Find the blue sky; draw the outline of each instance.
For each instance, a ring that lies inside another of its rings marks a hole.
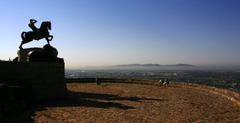
[[[175,64],[180,63],[185,63],[197,65],[231,66],[240,65],[240,6],[240,0],[50,0],[33,0],[29,1],[25,0],[6,0],[0,2],[0,15],[1,19],[0,28],[0,39],[1,43],[0,54],[0,59],[8,60],[9,58],[13,59],[16,55],[21,39],[20,35],[22,31],[31,31],[28,27],[29,19],[33,18],[38,20],[38,27],[42,21],[50,20],[52,23],[52,29],[50,33],[55,36],[51,44],[59,50],[59,57],[64,57],[67,68],[75,68],[87,66],[102,66],[120,64],[143,63]],[[32,42],[23,46],[24,48],[33,47],[41,47],[47,42],[44,40]]]

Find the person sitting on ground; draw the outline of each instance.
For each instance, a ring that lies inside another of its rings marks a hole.
[[[162,85],[166,86],[170,84],[170,83],[169,79],[166,79],[163,83]]]
[[[163,85],[164,81],[164,79],[160,79],[157,83],[159,85]]]

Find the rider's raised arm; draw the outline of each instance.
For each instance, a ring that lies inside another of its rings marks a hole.
[[[37,22],[38,21],[34,19],[30,19],[30,23],[34,23],[33,24]]]
[[[30,23],[28,25],[34,32],[38,30],[38,28],[34,25],[37,21],[33,19],[30,19]]]

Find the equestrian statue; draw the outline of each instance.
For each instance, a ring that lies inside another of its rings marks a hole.
[[[22,45],[30,42],[34,40],[38,40],[37,41],[44,38],[46,39],[48,44],[49,44],[49,43],[53,38],[53,36],[49,34],[49,31],[47,30],[51,30],[51,23],[50,21],[46,21],[42,22],[41,26],[39,27],[41,28],[37,28],[35,25],[35,24],[37,21],[33,19],[30,19],[30,23],[28,25],[32,30],[33,31],[26,32],[22,32],[21,35],[22,41],[19,47],[20,49],[24,49],[22,47]]]

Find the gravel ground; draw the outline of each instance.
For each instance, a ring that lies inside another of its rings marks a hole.
[[[62,100],[49,102],[35,106],[31,111],[24,112],[21,116],[14,119],[20,122],[50,123],[175,123],[173,122],[184,123],[193,122],[198,123],[209,122],[213,123],[215,122],[220,123],[233,122],[240,123],[240,106],[232,101],[217,94],[207,92],[200,89],[188,88],[181,86],[171,85],[167,87],[153,85],[133,84],[125,84],[121,83],[111,84],[103,84],[99,86],[95,84],[86,84],[72,83],[67,85],[69,92],[68,98]],[[15,121],[12,119],[8,121]]]

